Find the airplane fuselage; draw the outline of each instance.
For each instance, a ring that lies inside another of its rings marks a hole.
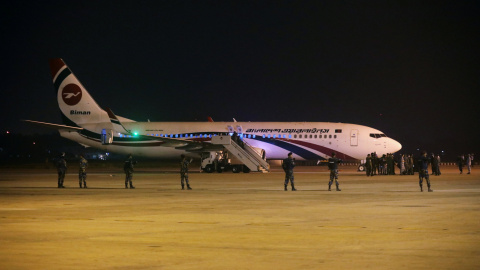
[[[375,152],[379,155],[396,152],[401,148],[400,144],[394,140],[385,136],[381,131],[365,126],[353,124],[322,122],[124,122],[123,126],[129,131],[128,135],[120,132],[115,133],[112,144],[102,145],[99,139],[92,135],[84,134],[77,136],[72,132],[62,132],[62,136],[75,140],[82,144],[102,149],[108,152],[139,155],[143,156],[161,158],[175,158],[186,151],[162,146],[154,138],[173,138],[183,140],[200,141],[209,142],[213,136],[230,134],[236,132],[246,142],[252,146],[266,150],[266,159],[284,159],[290,151],[294,153],[294,157],[300,160],[316,160],[329,158],[332,152],[336,152],[338,157],[344,159],[364,159],[368,153]],[[152,137],[152,140],[140,140],[130,133]],[[94,135],[100,133],[101,124],[96,124]]]

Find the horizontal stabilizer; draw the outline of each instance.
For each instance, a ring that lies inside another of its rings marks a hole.
[[[79,131],[83,130],[83,128],[77,127],[68,126],[64,125],[49,123],[36,121],[30,120],[22,120],[22,121],[31,123],[58,130],[64,130]]]

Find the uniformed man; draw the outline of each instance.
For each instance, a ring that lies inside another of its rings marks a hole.
[[[282,167],[285,172],[285,179],[284,186],[284,190],[287,191],[287,187],[290,180],[292,191],[296,191],[295,187],[294,186],[294,178],[293,169],[295,166],[295,160],[293,159],[292,152],[289,152],[287,158],[283,160],[283,162]]]
[[[459,169],[461,175],[463,173],[463,169],[465,162],[465,160],[464,155],[462,155],[458,157],[457,160],[457,165]]]
[[[192,189],[189,184],[188,173],[188,166],[193,160],[194,159],[187,160],[184,154],[181,155],[180,167],[181,183],[181,187],[183,191],[184,189],[184,182],[186,183],[187,187],[188,190],[192,190]]]
[[[86,169],[88,166],[88,161],[85,159],[83,153],[81,156],[80,154],[79,169],[79,187],[82,188],[82,182],[83,184],[83,188],[87,188],[86,181],[87,174],[86,173]]]
[[[134,167],[137,163],[137,161],[133,160],[133,158],[131,154],[130,154],[124,164],[124,171],[126,175],[125,182],[125,187],[127,190],[130,185],[130,189],[134,189],[135,188],[132,184],[132,182]]]
[[[433,192],[433,191],[430,184],[428,170],[429,159],[427,156],[427,155],[426,151],[423,151],[421,156],[418,161],[419,171],[419,184],[421,192],[423,192],[423,178],[425,178],[427,183],[428,191],[429,192]]]
[[[403,154],[401,154],[400,157],[399,163],[400,167],[399,165],[400,169],[400,175],[404,175],[405,173],[406,168],[405,163],[405,158]]]
[[[65,158],[65,154],[63,151],[60,156],[56,158],[55,162],[56,168],[57,166],[58,178],[58,188],[65,188],[63,184],[67,168],[67,164]]]
[[[432,153],[430,157],[430,160],[432,172],[433,175],[438,175],[436,174],[437,168],[437,161],[434,153]]]
[[[328,186],[328,191],[331,191],[331,186],[333,182],[334,179],[336,184],[336,189],[337,191],[341,191],[340,187],[339,189],[338,174],[338,164],[342,162],[343,161],[337,158],[336,157],[336,153],[334,152],[333,151],[331,159],[330,157],[328,161],[329,162],[328,165],[330,172],[330,180]]]
[[[439,166],[440,166],[439,161],[439,155],[438,158],[432,153],[431,159],[432,165],[432,174],[436,176],[438,176],[440,175],[440,171]]]
[[[373,176],[372,167],[372,159],[371,154],[368,154],[366,158],[365,167],[366,165],[366,175],[369,176]]]

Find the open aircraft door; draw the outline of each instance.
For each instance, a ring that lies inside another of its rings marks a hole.
[[[351,146],[358,146],[358,131],[357,129],[353,129],[352,131],[351,129],[350,140]]]
[[[113,140],[113,130],[109,129],[102,129],[101,135],[101,139],[102,145],[107,145],[112,144]]]

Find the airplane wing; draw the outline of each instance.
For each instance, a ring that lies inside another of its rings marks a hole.
[[[30,120],[22,120],[22,121],[31,123],[42,126],[59,130],[66,130],[75,131],[79,131],[83,130],[83,128],[77,127],[68,126],[64,125],[49,123],[36,121]]]
[[[125,132],[131,136],[140,140],[161,142],[160,146],[165,147],[169,147],[190,152],[201,151],[220,151],[223,149],[221,146],[213,145],[197,138],[190,138],[180,139],[176,138],[160,137],[144,135],[138,135],[132,134],[132,132],[124,127],[120,120],[113,112],[109,107],[106,110],[112,122],[117,124],[121,126]]]
[[[219,151],[223,150],[223,146],[219,145],[214,145],[208,142],[202,140],[198,140],[198,138],[188,138],[183,139],[163,137],[159,137],[144,135],[130,135],[140,140],[157,141],[163,143],[159,146],[166,147],[171,147],[179,150],[183,150],[188,152],[211,151]]]

